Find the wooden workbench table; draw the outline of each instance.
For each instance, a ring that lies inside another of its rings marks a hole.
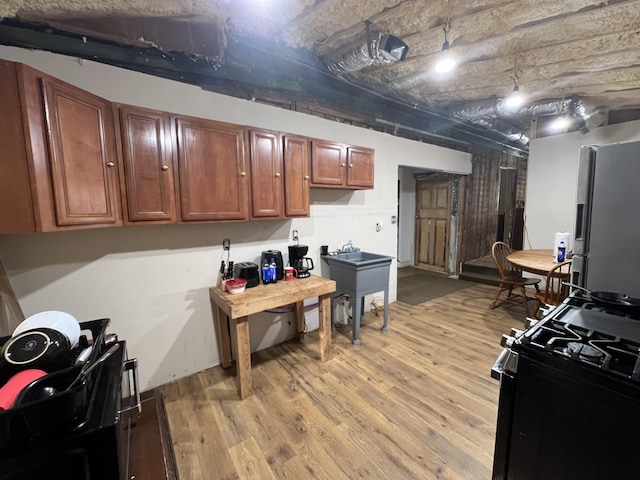
[[[330,358],[331,348],[331,313],[330,301],[331,295],[336,289],[335,281],[312,275],[310,277],[291,281],[280,281],[275,284],[261,285],[246,289],[244,293],[235,295],[223,292],[217,287],[210,288],[210,295],[215,321],[221,364],[225,368],[231,366],[232,358],[230,332],[229,334],[230,321],[235,324],[238,388],[240,398],[251,396],[252,386],[249,327],[248,316],[266,310],[294,303],[298,334],[304,331],[304,299],[318,296],[319,303],[320,360],[324,362]]]

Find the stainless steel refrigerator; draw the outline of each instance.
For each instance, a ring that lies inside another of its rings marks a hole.
[[[572,265],[572,282],[594,291],[603,291],[628,294],[640,298],[640,141],[600,146],[585,146],[580,148],[576,210],[576,225],[574,233],[574,255]]]

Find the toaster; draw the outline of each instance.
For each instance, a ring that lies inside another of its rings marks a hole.
[[[240,278],[247,280],[246,288],[256,287],[260,282],[260,278],[258,265],[254,263],[250,262],[241,262],[234,265],[233,274],[235,279]]]

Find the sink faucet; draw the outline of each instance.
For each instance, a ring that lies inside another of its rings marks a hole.
[[[349,252],[353,251],[353,245],[352,240],[349,240],[348,242],[340,247],[340,252]]]

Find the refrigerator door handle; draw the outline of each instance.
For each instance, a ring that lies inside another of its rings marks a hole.
[[[584,240],[583,235],[584,230],[585,232],[584,225],[585,218],[584,213],[585,203],[577,203],[576,214],[575,236],[575,240]]]

